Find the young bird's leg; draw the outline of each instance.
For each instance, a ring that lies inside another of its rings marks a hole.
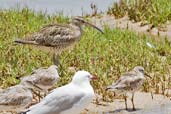
[[[32,102],[25,107],[26,108],[28,108],[33,105],[37,104],[37,100],[36,102]]]
[[[133,111],[137,110],[135,109],[134,100],[134,91],[132,94],[131,102],[132,100]]]
[[[125,105],[125,109],[128,110],[127,105],[127,97],[125,93],[124,97]]]
[[[44,97],[47,96],[47,95],[49,91],[47,90],[45,90],[44,95]]]
[[[42,92],[38,91],[38,95],[39,93],[38,98],[39,96],[38,102],[40,102],[41,98],[42,98],[41,93]]]
[[[152,101],[154,98],[153,93],[151,92]]]
[[[40,99],[44,98],[40,95],[40,91],[38,91],[38,93],[34,91],[33,92],[37,97],[38,95],[39,100],[38,98],[38,102],[40,102]]]

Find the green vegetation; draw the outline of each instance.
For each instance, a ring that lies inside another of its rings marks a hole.
[[[47,53],[44,53],[40,51],[35,50],[26,46],[16,46],[13,41],[17,38],[21,38],[28,34],[38,30],[39,29],[43,26],[50,23],[58,22],[60,23],[69,21],[68,20],[68,18],[64,18],[61,14],[52,17],[48,16],[44,16],[46,15],[44,13],[40,13],[36,14],[32,11],[26,8],[20,11],[18,10],[14,10],[0,11],[0,55],[1,53],[0,61],[1,59],[0,66],[0,79],[1,85],[2,87],[6,87],[14,84],[18,82],[18,80],[16,80],[16,77],[20,77],[21,75],[31,73],[32,69],[33,68],[37,68],[42,66],[46,66],[51,63],[50,57],[49,57]]]
[[[167,41],[159,42],[153,40],[149,37],[142,35],[136,35],[135,33],[128,31],[122,31],[118,29],[112,30],[106,27],[105,30],[105,34],[103,35],[94,30],[90,28],[85,28],[84,30],[85,32],[80,42],[75,46],[73,50],[62,53],[61,58],[61,65],[60,72],[61,80],[57,86],[60,86],[67,83],[70,80],[73,73],[68,70],[68,67],[75,67],[77,70],[82,69],[86,70],[98,76],[100,80],[93,82],[93,86],[96,88],[96,92],[104,96],[105,99],[109,97],[105,95],[104,88],[111,83],[117,79],[118,79],[121,74],[131,69],[136,65],[140,65],[144,66],[146,71],[153,77],[149,82],[144,84],[144,88],[141,88],[145,91],[151,91],[151,89],[157,93],[162,93],[165,89],[169,87],[170,84],[167,78],[170,74],[170,67],[171,61],[170,59],[171,51],[169,43]],[[47,66],[47,67],[52,64],[51,58],[49,54],[35,49],[31,47],[27,46],[16,45],[13,43],[14,39],[22,37],[37,30],[43,26],[49,23],[68,22],[68,18],[64,18],[62,15],[52,16],[46,16],[42,13],[36,14],[31,11],[27,9],[24,9],[20,11],[15,10],[5,11],[0,11],[0,52],[1,56],[0,59],[0,82],[2,87],[7,87],[19,83],[18,78],[31,73],[32,69]],[[156,48],[150,48],[145,44],[148,42],[152,43]]]
[[[129,0],[129,2],[127,3],[128,0],[121,0],[123,1],[121,5],[121,6],[114,4],[112,8],[109,8],[108,14],[114,15],[117,18],[124,17],[122,16],[128,15],[129,18],[134,21],[137,22],[141,21],[145,23],[149,23],[153,25],[154,26],[161,26],[161,25],[166,23],[167,21],[171,21],[171,0]]]

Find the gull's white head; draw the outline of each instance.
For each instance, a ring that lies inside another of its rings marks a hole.
[[[89,72],[83,70],[81,71],[77,71],[74,76],[72,80],[72,83],[80,85],[84,83],[90,83],[91,80],[98,79],[96,77],[91,75]]]
[[[141,66],[136,66],[136,68],[135,66],[133,70],[137,72],[141,72],[140,73],[144,74],[144,68]]]

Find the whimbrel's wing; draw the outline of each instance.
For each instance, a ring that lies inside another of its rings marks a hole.
[[[16,85],[18,86],[14,86],[4,90],[0,92],[0,107],[5,106],[17,106],[15,107],[20,106],[25,106],[31,103],[32,99],[32,94],[30,90],[26,89],[23,88],[23,87]]]
[[[42,46],[51,47],[57,47],[64,46],[70,43],[75,41],[76,40],[73,36],[75,33],[69,25],[62,25],[58,24],[54,24],[52,25],[48,25],[44,27],[37,32],[29,36],[24,39],[20,39],[15,41],[16,43],[29,44]]]

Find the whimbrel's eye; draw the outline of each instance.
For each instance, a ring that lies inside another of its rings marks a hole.
[[[81,23],[84,23],[84,20],[80,20]]]

